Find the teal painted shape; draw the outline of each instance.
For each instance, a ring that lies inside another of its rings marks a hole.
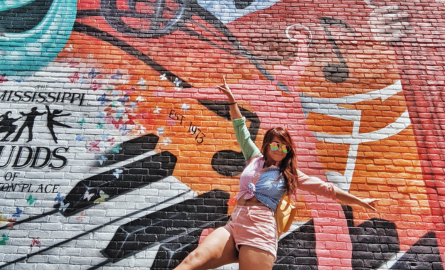
[[[25,1],[21,0],[21,6],[15,6],[6,10],[10,5],[0,5],[0,74],[13,75],[23,75],[25,72],[36,71],[48,65],[59,53],[64,47],[71,34],[77,10],[77,0],[43,0]]]
[[[19,7],[34,1],[36,0],[5,0],[0,2],[0,11],[8,10],[10,9]]]

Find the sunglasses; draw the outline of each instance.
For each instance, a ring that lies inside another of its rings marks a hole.
[[[270,147],[272,151],[278,151],[276,150],[281,149],[281,151],[285,154],[286,154],[290,151],[290,147],[284,144],[279,143],[275,142],[271,142],[273,143],[270,143]]]

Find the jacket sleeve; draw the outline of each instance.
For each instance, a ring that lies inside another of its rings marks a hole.
[[[326,182],[316,177],[310,177],[299,170],[297,170],[298,173],[297,188],[319,195],[336,200],[336,195],[335,191],[334,186],[332,183]]]
[[[251,139],[250,133],[247,128],[245,122],[245,117],[243,117],[239,119],[235,119],[232,121],[237,141],[241,148],[243,154],[246,161],[251,159],[252,157],[256,156],[261,155],[261,152]]]

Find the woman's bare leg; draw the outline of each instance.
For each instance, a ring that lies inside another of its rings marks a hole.
[[[174,269],[176,270],[201,270],[217,268],[223,265],[237,262],[236,250],[233,238],[227,230],[221,227],[217,229],[207,236],[204,240],[194,251],[189,254],[179,266]]]
[[[273,255],[268,252],[254,247],[248,246],[241,246],[239,254],[239,270],[249,270],[253,269],[258,270],[271,270],[274,264],[275,259]]]

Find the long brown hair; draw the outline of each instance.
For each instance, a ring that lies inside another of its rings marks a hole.
[[[277,128],[272,128],[267,131],[264,137],[262,146],[261,151],[265,160],[267,160],[267,149],[271,146],[269,146],[275,136],[287,145],[291,150],[286,154],[285,158],[281,161],[280,168],[280,174],[284,176],[287,186],[287,190],[291,193],[296,190],[297,186],[297,180],[298,176],[297,171],[297,157],[293,146],[293,142],[291,137],[288,131],[281,127],[275,127]]]

